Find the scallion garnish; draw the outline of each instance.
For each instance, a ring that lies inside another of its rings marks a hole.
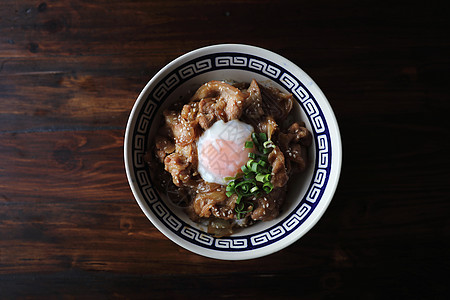
[[[236,206],[235,210],[237,214],[237,218],[239,219],[247,213],[252,211],[253,209],[253,204],[249,202],[241,202]],[[247,210],[243,210],[245,209],[245,206],[247,206]]]
[[[265,161],[262,160],[258,161],[258,165],[259,165],[263,168],[264,168],[269,164]]]
[[[251,136],[252,139],[255,144],[259,144],[258,137],[259,136],[255,133],[252,133]]]
[[[263,143],[264,148],[275,148],[275,146],[271,140],[268,140]]]
[[[253,141],[247,141],[245,144],[245,148],[255,148],[256,152],[252,152],[248,154],[249,159],[246,164],[241,167],[243,175],[236,177],[228,177],[224,180],[230,180],[226,188],[226,194],[228,198],[235,194],[237,195],[235,210],[237,219],[244,217],[249,212],[253,211],[254,205],[246,197],[256,197],[263,193],[267,194],[271,192],[274,186],[270,183],[271,177],[271,167],[268,162],[268,155],[275,147],[272,141],[268,139],[266,133],[252,133],[251,137]]]
[[[268,148],[264,148],[263,151],[264,154],[268,154],[273,150],[269,148]]]
[[[256,181],[263,183],[270,181],[270,176],[272,175],[268,174],[257,174],[255,177]]]
[[[258,173],[259,169],[259,166],[257,162],[255,161],[253,161],[251,165],[251,169],[254,173]]]
[[[259,136],[260,142],[264,143],[265,142],[267,141],[267,135],[264,133],[260,133]]]
[[[258,186],[255,186],[251,188],[250,193],[254,193],[259,190]]]
[[[269,181],[269,182],[264,183],[263,188],[264,190],[267,194],[271,192],[273,188],[273,184]]]

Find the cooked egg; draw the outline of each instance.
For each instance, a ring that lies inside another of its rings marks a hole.
[[[222,184],[227,184],[226,177],[234,177],[239,172],[241,167],[247,163],[248,159],[248,153],[253,150],[245,147],[245,141],[251,141],[251,135],[254,128],[250,125],[237,120],[232,120],[226,123],[221,120],[215,123],[201,135],[197,143],[198,159],[198,171],[201,177],[207,182]]]

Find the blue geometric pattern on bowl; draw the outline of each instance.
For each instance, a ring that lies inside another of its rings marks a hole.
[[[159,220],[165,224],[175,234],[187,241],[200,246],[219,251],[247,251],[264,247],[277,241],[292,233],[304,222],[317,206],[327,185],[331,166],[331,141],[327,123],[319,105],[307,88],[287,70],[272,62],[257,56],[234,52],[223,52],[196,58],[175,69],[163,79],[157,83],[144,102],[132,132],[131,152],[132,156],[132,170],[138,183],[138,187],[149,208]],[[186,223],[175,215],[162,200],[157,191],[153,188],[148,167],[144,160],[145,148],[148,143],[150,126],[159,107],[176,87],[198,74],[218,70],[231,68],[240,69],[257,73],[274,81],[292,93],[295,99],[306,113],[312,127],[312,133],[316,151],[316,159],[312,179],[305,195],[293,212],[273,226],[257,234],[216,238]]]

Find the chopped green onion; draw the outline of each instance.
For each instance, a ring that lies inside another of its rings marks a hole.
[[[268,163],[262,160],[261,159],[258,163],[258,165],[259,165],[263,168],[265,168],[268,164]]]
[[[244,175],[243,179],[246,180],[250,180],[254,179],[254,174],[252,173],[246,173],[248,174]]]
[[[263,132],[259,133],[251,133],[251,141],[246,141],[244,146],[247,148],[255,148],[254,152],[248,153],[248,160],[246,164],[241,167],[242,172],[235,177],[226,177],[225,180],[229,181],[225,191],[228,198],[235,194],[237,195],[235,210],[237,219],[243,217],[254,209],[254,204],[248,201],[250,196],[254,199],[263,193],[270,193],[274,188],[271,182],[271,166],[268,159],[268,154],[276,147],[272,141],[267,138],[267,134]]]
[[[264,133],[260,133],[259,136],[260,141],[264,142],[263,143],[267,141],[267,135]]]
[[[265,181],[264,182],[265,176],[265,174],[257,174],[255,177],[256,181],[264,183]]]
[[[271,140],[267,140],[267,141],[263,143],[264,148],[275,148],[275,146]]]
[[[255,161],[253,159],[249,159],[247,162],[246,166],[251,169],[251,167]]]
[[[252,133],[251,136],[252,139],[255,144],[258,144],[258,138],[256,133]]]
[[[267,182],[265,183],[264,183],[263,187],[264,191],[268,194],[269,193],[273,190],[273,184],[271,182]]]
[[[239,183],[235,186],[237,188],[245,185],[248,184],[249,181],[243,181]]]
[[[254,207],[252,203],[248,202],[240,202],[235,208],[236,213],[237,211],[237,219],[241,219],[246,214],[252,211]],[[247,210],[244,210],[246,205],[247,205]]]
[[[236,200],[236,204],[239,204],[241,200],[242,196],[243,195],[238,195],[238,199]]]
[[[254,193],[260,189],[256,186],[255,186],[249,191],[252,193]]]

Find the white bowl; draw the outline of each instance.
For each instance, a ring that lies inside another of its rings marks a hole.
[[[148,83],[138,97],[129,117],[124,142],[124,156],[126,170],[130,186],[139,205],[150,221],[167,237],[182,247],[203,256],[227,260],[240,260],[256,258],[276,252],[295,242],[313,227],[323,214],[328,206],[336,189],[340,173],[342,154],[339,129],[333,112],[324,94],[309,76],[293,63],[279,55],[267,50],[252,46],[237,44],[223,44],[201,48],[188,53],[172,61],[158,72]],[[278,217],[272,221],[260,222],[239,231],[228,237],[216,238],[206,233],[205,228],[189,219],[182,209],[173,204],[165,195],[161,195],[153,186],[150,174],[152,172],[143,160],[144,154],[151,146],[155,133],[160,125],[162,111],[172,103],[178,101],[190,91],[194,91],[202,84],[211,80],[233,80],[239,82],[250,82],[253,78],[265,85],[270,85],[293,94],[298,103],[295,113],[306,125],[313,135],[313,142],[309,150],[310,164],[306,171],[289,181],[287,198]]]

